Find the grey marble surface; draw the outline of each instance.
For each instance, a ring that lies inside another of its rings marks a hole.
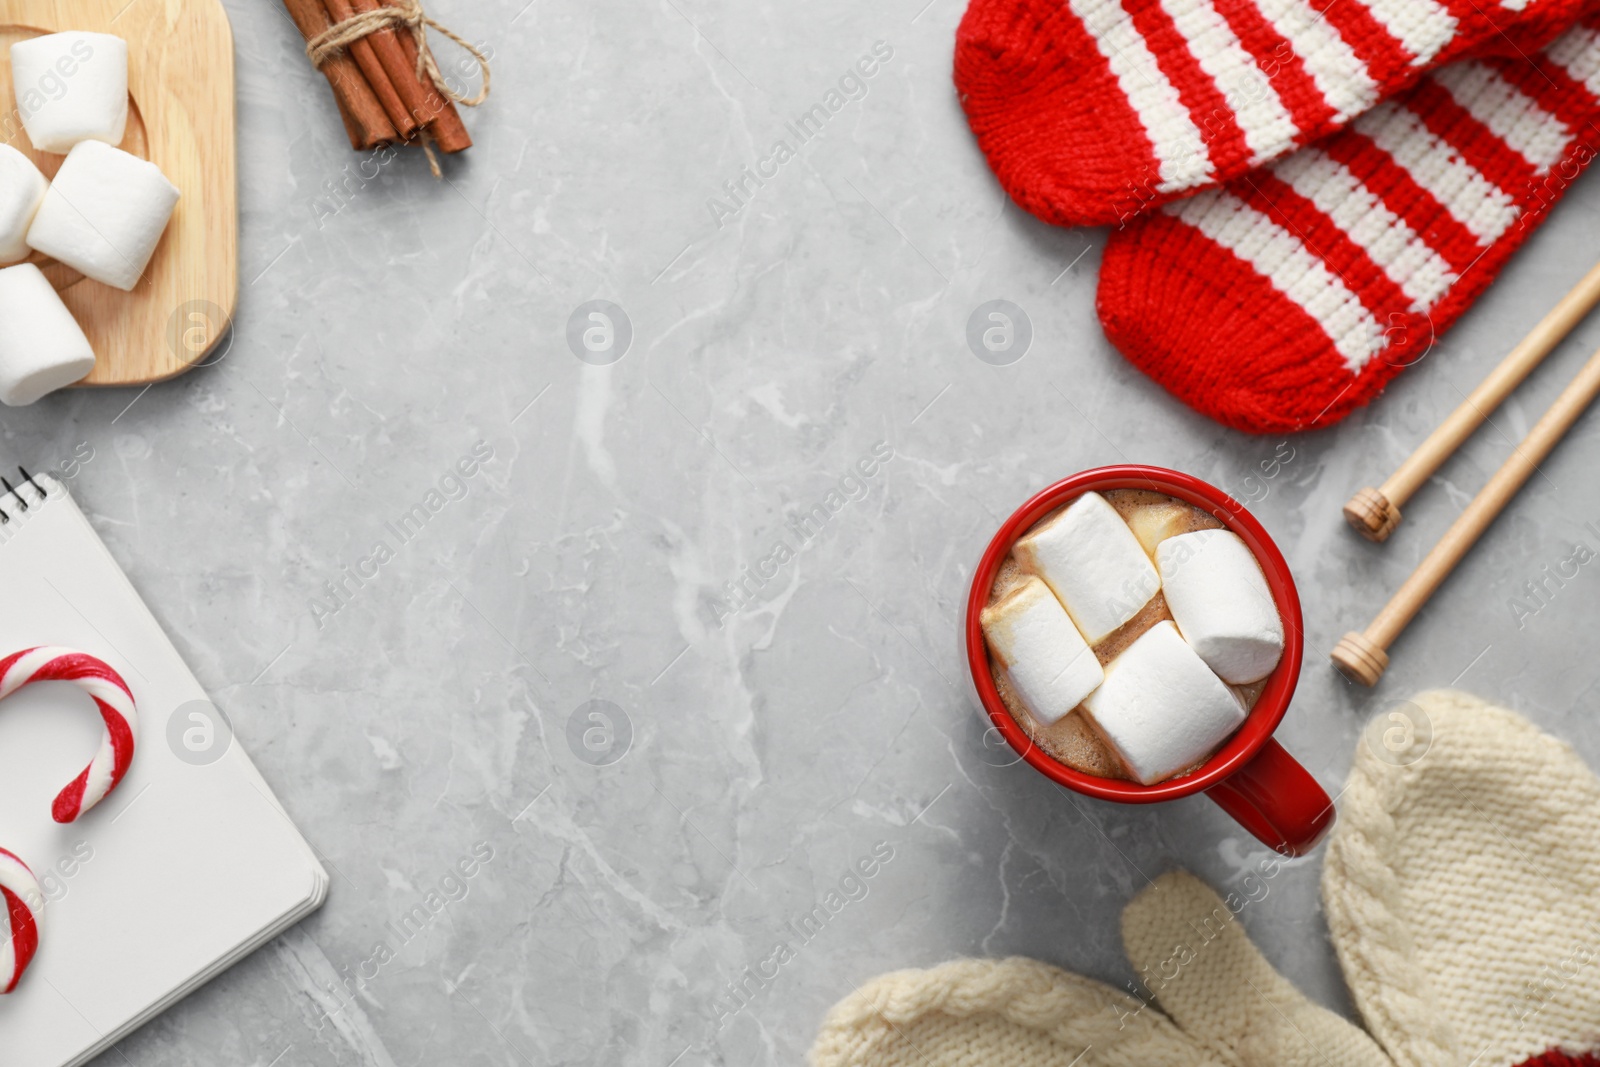
[[[92,447],[72,490],[334,876],[324,910],[102,1057],[103,1065],[772,1064],[797,1061],[827,1006],[875,973],[967,955],[1028,954],[1121,985],[1132,977],[1115,935],[1118,911],[1148,876],[1179,865],[1231,886],[1264,851],[1202,797],[1144,810],[1069,798],[987,747],[963,678],[957,630],[971,567],[1000,517],[1057,476],[1121,459],[1178,467],[1251,496],[1299,578],[1308,634],[1304,679],[1279,737],[1334,792],[1367,717],[1420,688],[1457,683],[1525,712],[1600,764],[1593,575],[1586,572],[1520,629],[1506,601],[1600,520],[1600,416],[1585,419],[1394,649],[1394,668],[1375,692],[1351,688],[1325,662],[1338,635],[1366,621],[1600,339],[1591,320],[1419,496],[1388,547],[1361,543],[1339,521],[1342,500],[1392,467],[1593,260],[1600,178],[1582,182],[1458,329],[1374,404],[1335,429],[1292,440],[1294,458],[1257,491],[1244,481],[1280,444],[1223,430],[1180,407],[1108,348],[1092,314],[1101,232],[1048,229],[1005,202],[968,135],[948,79],[961,0],[791,3],[433,0],[433,13],[494,53],[494,97],[468,120],[478,143],[438,184],[414,155],[361,169],[278,4],[228,0],[237,42],[242,284],[227,358],[150,390],[69,391],[0,418],[3,458],[43,467]],[[1244,922],[1272,960],[1320,1002],[1349,1011],[1317,901],[1319,854],[1289,865]],[[874,46],[893,53],[838,115],[734,213],[707,206]],[[369,957],[385,923],[413,906],[482,841],[494,850],[463,896],[340,1009],[336,988]],[[493,455],[417,537],[333,613],[317,599],[475,446]],[[795,558],[725,617],[716,600],[880,441],[894,453]],[[731,1019],[725,990],[876,848],[893,858]],[[973,307],[999,297],[1025,308],[1036,334],[1026,358],[998,369],[973,358],[963,334]],[[573,309],[598,298],[622,307],[633,329],[627,354],[609,367],[580,362],[565,339]]]

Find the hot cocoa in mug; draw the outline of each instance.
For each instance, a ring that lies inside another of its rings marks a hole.
[[[1056,484],[1024,504],[996,534],[973,577],[966,631],[969,665],[981,702],[1000,733],[1035,768],[1076,791],[1122,802],[1147,803],[1204,791],[1260,839],[1280,851],[1296,855],[1312,847],[1332,824],[1333,810],[1325,792],[1272,738],[1296,683],[1303,644],[1299,603],[1288,567],[1262,526],[1225,492],[1177,471],[1128,465],[1083,472]]]

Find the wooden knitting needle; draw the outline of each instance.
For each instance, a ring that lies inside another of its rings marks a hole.
[[[1372,687],[1388,667],[1387,648],[1410,621],[1600,391],[1600,351],[1596,352],[1545,412],[1509,458],[1467,506],[1363,633],[1347,633],[1330,654],[1333,662],[1347,677]]]
[[[1344,506],[1343,513],[1350,525],[1363,536],[1375,542],[1385,541],[1401,519],[1400,509],[1415,492],[1576,325],[1600,300],[1600,265],[1596,266],[1567,294],[1378,489],[1363,488]]]

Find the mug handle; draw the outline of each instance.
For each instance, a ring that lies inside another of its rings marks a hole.
[[[1266,845],[1287,856],[1301,856],[1314,849],[1332,826],[1337,815],[1332,800],[1306,769],[1293,758],[1276,740],[1269,737],[1251,761],[1205,792],[1224,811]]]

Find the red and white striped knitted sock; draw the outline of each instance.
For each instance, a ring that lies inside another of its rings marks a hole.
[[[1261,433],[1303,430],[1333,423],[1376,395],[1400,369],[1418,360],[1486,287],[1600,147],[1600,17],[1590,17],[1530,59],[1489,58],[1465,61],[1435,72],[1406,94],[1372,109],[1343,132],[1254,174],[1154,212],[1111,236],[1102,263],[1097,308],[1107,336],[1127,358],[1191,407],[1235,428]]]
[[[1017,204],[1048,222],[1069,225],[1119,222],[1201,188],[1228,181],[1339,129],[1380,101],[1414,84],[1428,70],[1465,56],[1535,52],[1595,5],[1593,0],[972,0],[958,31],[954,77],[969,123],[1000,182]]]

